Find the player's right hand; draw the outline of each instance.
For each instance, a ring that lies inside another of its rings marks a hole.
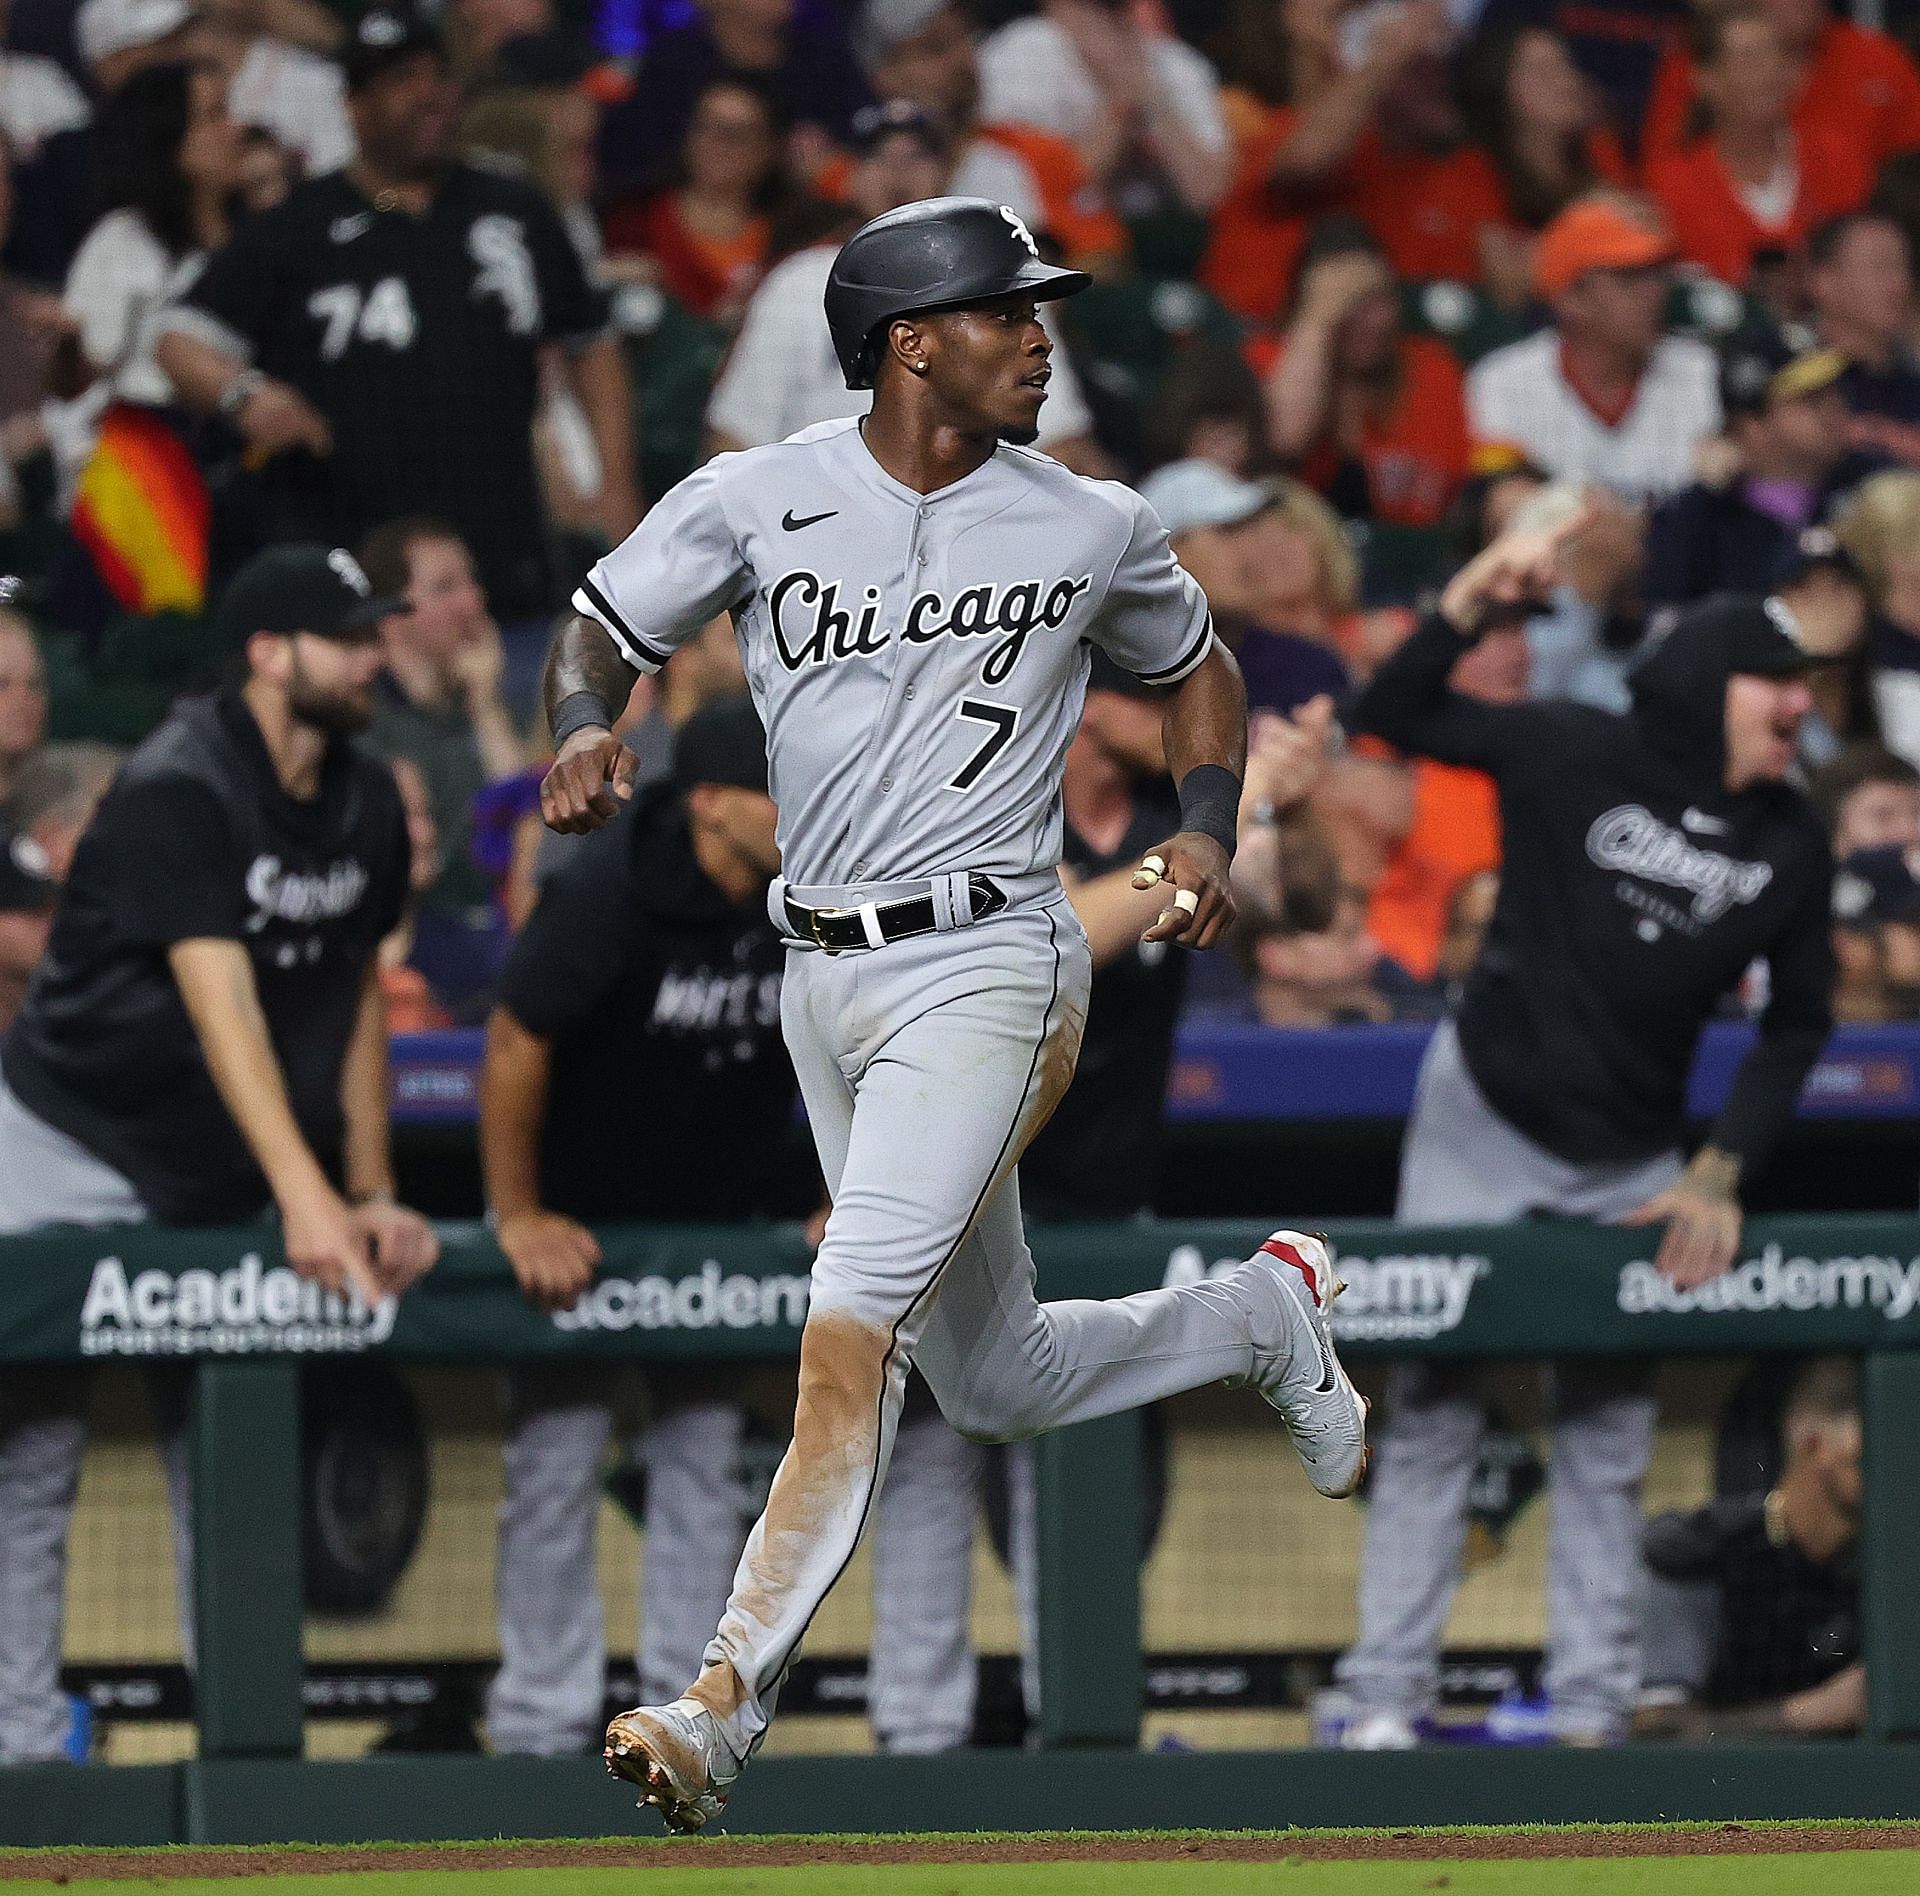
[[[324,1182],[302,1197],[282,1203],[282,1243],[287,1262],[298,1276],[317,1282],[327,1291],[340,1294],[355,1290],[371,1308],[387,1295],[374,1268],[370,1237],[355,1209]]]
[[[1152,943],[1176,939],[1184,947],[1203,950],[1213,947],[1231,927],[1236,913],[1230,885],[1230,857],[1215,837],[1197,832],[1181,832],[1147,854],[1133,876],[1134,889],[1164,888],[1172,899],[1140,939]]]
[[[621,804],[630,798],[639,759],[608,730],[588,728],[576,732],[567,739],[541,785],[541,811],[546,824],[562,834],[583,834],[601,827],[617,813]]]
[[[564,1215],[542,1209],[500,1219],[494,1236],[507,1257],[524,1294],[536,1308],[548,1312],[571,1310],[590,1283],[603,1254],[591,1230]]]

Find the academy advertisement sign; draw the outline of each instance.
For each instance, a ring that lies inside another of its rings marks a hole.
[[[269,1267],[259,1252],[250,1252],[229,1268],[129,1269],[119,1256],[102,1257],[93,1265],[79,1319],[79,1354],[84,1357],[299,1353],[304,1354],[354,1353],[385,1343],[392,1333],[399,1305],[393,1297],[369,1307],[357,1294],[345,1297],[329,1293],[283,1264]]]
[[[1632,1261],[1619,1273],[1617,1306],[1628,1317],[1656,1314],[1710,1317],[1751,1313],[1861,1312],[1895,1325],[1920,1310],[1920,1255],[1792,1255],[1778,1242],[1765,1245],[1758,1256],[1738,1264],[1725,1275],[1689,1289],[1679,1289],[1645,1260]]]
[[[0,1362],[334,1356],[377,1350],[420,1361],[506,1362],[570,1356],[679,1361],[792,1360],[808,1306],[810,1255],[797,1229],[781,1227],[611,1227],[600,1232],[606,1262],[575,1309],[550,1316],[530,1306],[483,1227],[446,1225],[440,1266],[403,1298],[372,1303],[324,1292],[283,1263],[271,1232],[53,1231],[0,1241]],[[1331,1312],[1336,1339],[1358,1356],[1504,1356],[1920,1346],[1920,1218],[1848,1217],[1750,1220],[1741,1261],[1725,1277],[1682,1291],[1655,1271],[1653,1232],[1538,1221],[1509,1227],[1405,1228],[1384,1224],[1336,1226],[1328,1238],[1346,1288]],[[1192,1284],[1240,1267],[1272,1227],[1225,1221],[1170,1221],[1034,1229],[1032,1238],[1042,1299],[1121,1296],[1158,1285]]]
[[[797,1335],[805,1320],[810,1279],[802,1275],[725,1272],[717,1261],[709,1258],[693,1273],[675,1278],[662,1275],[598,1277],[573,1310],[552,1314],[552,1326],[565,1333],[584,1331],[726,1330],[785,1329]]]

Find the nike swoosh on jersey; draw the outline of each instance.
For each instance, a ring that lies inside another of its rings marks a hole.
[[[373,219],[371,212],[363,212],[335,218],[330,224],[329,233],[331,240],[337,244],[345,244],[353,241],[370,230]]]
[[[823,512],[803,517],[797,517],[789,510],[784,513],[781,522],[783,529],[789,532],[797,531],[837,515],[838,510],[827,510]]]

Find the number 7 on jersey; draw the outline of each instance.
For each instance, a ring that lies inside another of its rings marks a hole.
[[[962,700],[955,715],[991,726],[989,735],[949,784],[948,789],[961,792],[970,790],[993,760],[1012,739],[1018,724],[1019,712],[1017,708],[975,700]]]

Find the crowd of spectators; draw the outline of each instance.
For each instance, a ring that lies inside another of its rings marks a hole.
[[[389,621],[373,743],[397,766],[415,845],[415,905],[388,974],[409,1023],[479,1020],[544,867],[531,801],[542,754],[532,690],[553,614],[584,564],[705,455],[768,441],[866,402],[841,385],[819,305],[834,246],[865,217],[943,190],[996,198],[1097,286],[1059,315],[1041,445],[1080,471],[1144,484],[1241,660],[1257,719],[1324,714],[1336,748],[1287,863],[1313,896],[1253,888],[1232,975],[1196,981],[1187,1005],[1290,1026],[1437,1016],[1457,991],[1499,887],[1499,814],[1480,773],[1337,738],[1352,702],[1440,580],[1522,509],[1586,508],[1550,601],[1461,660],[1457,688],[1494,704],[1561,696],[1619,710],[1634,663],[1684,607],[1722,591],[1777,592],[1824,656],[1801,756],[1851,864],[1835,914],[1847,1017],[1920,1015],[1920,986],[1899,977],[1910,824],[1859,840],[1838,812],[1909,795],[1883,772],[1920,763],[1919,71],[1905,41],[1803,0],[1617,0],[1572,12],[1511,0],[1040,0],[727,0],[593,11],[565,0],[447,0],[438,12],[282,0],[13,0],[0,59],[0,570],[19,575],[0,627],[0,825],[39,850],[176,692],[209,682],[218,658],[202,629],[226,575],[262,541],[316,535],[348,546],[412,612]],[[728,656],[641,691],[627,718],[642,746],[739,676]],[[29,752],[93,741],[27,783]]]

